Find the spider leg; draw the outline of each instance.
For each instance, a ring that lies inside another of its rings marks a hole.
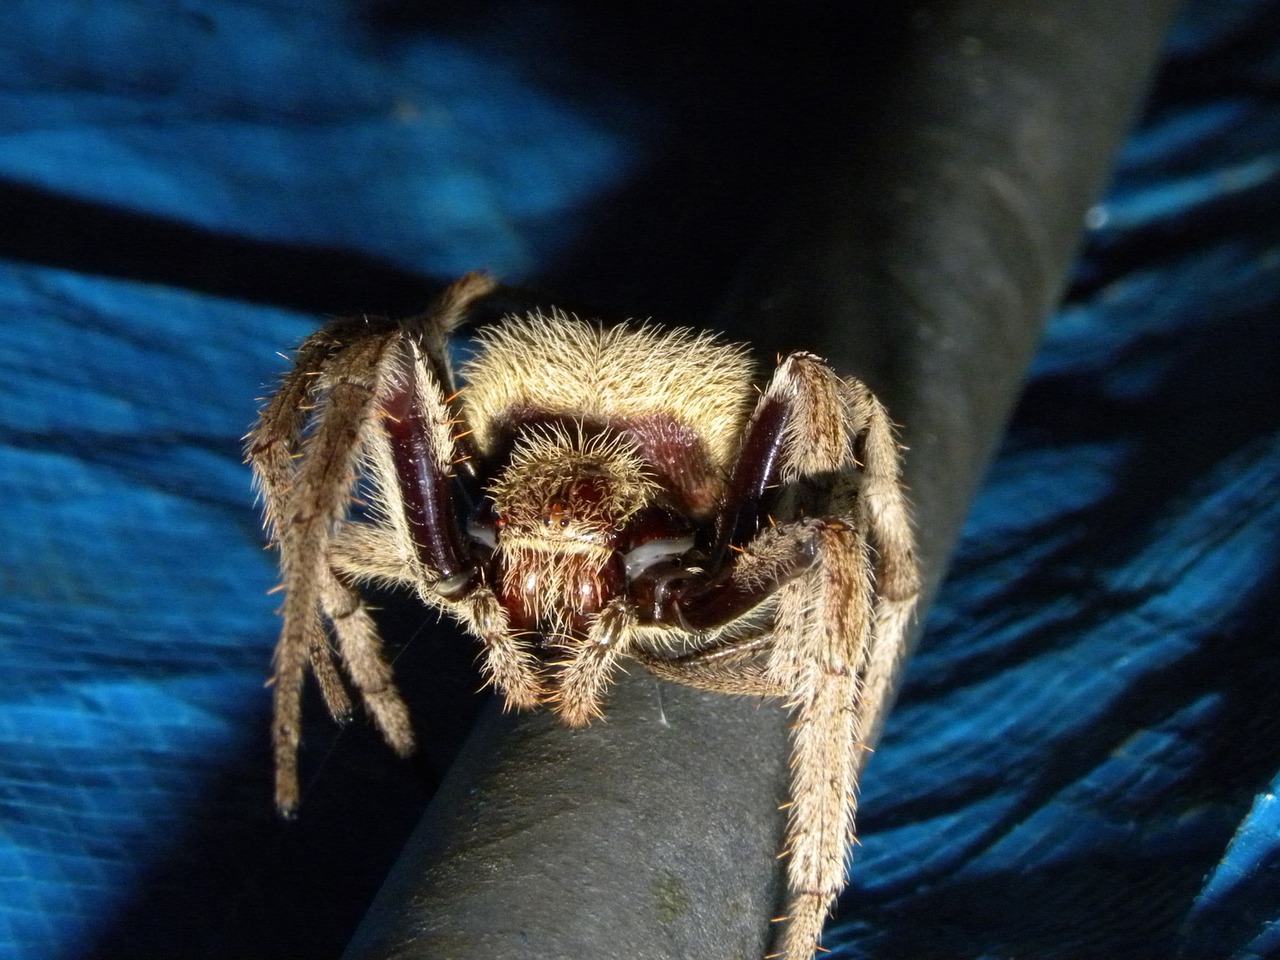
[[[384,547],[366,551],[388,557],[396,555],[419,571],[414,581],[426,603],[449,610],[482,645],[481,668],[487,681],[502,693],[509,707],[523,708],[535,707],[544,693],[539,662],[531,649],[510,631],[508,614],[482,579],[482,574],[462,533],[454,503],[454,471],[460,446],[465,451],[466,436],[455,435],[457,419],[432,370],[441,362],[410,339],[412,359],[384,403],[383,431],[369,443],[369,456],[375,465],[368,474],[383,481],[377,494],[383,519],[397,542],[396,554],[386,553]],[[447,291],[443,313],[453,310],[447,299],[462,282]]]
[[[246,460],[252,464],[270,537],[276,542],[289,508],[289,497],[298,473],[297,455],[301,444],[303,427],[310,417],[317,383],[328,357],[341,347],[345,341],[341,333],[331,326],[318,331],[305,339],[296,352],[294,367],[285,375],[279,388],[261,408],[257,422],[246,437]]]
[[[727,623],[776,594],[772,632],[757,640],[716,643],[679,659],[642,658],[653,672],[690,685],[729,692],[759,692],[786,695],[793,717],[792,788],[788,832],[788,917],[776,956],[807,960],[816,948],[827,912],[844,883],[856,801],[856,781],[867,739],[874,735],[900,661],[909,617],[918,589],[906,503],[900,487],[896,441],[884,410],[864,384],[843,380],[817,357],[802,353],[790,355],[778,368],[749,423],[737,466],[727,485],[712,555],[712,574],[675,583],[665,596],[661,583],[654,585],[654,619],[702,632]],[[765,527],[770,509],[799,519]]]
[[[371,617],[353,589],[339,580],[330,567],[329,552],[334,531],[342,529],[358,462],[370,456],[370,440],[383,469],[379,476],[400,475],[400,491],[381,490],[382,503],[400,508],[385,511],[403,540],[417,544],[424,561],[420,573],[434,580],[469,572],[445,489],[454,448],[449,425],[454,419],[437,383],[449,375],[442,345],[449,331],[461,323],[471,302],[494,289],[491,278],[471,273],[450,287],[432,310],[410,327],[363,319],[336,321],[305,340],[299,349],[295,367],[263,409],[247,441],[273,539],[280,545],[285,595],[282,632],[275,653],[273,738],[276,758],[276,802],[283,813],[292,813],[298,802],[297,768],[303,675],[310,663],[330,713],[341,720],[351,711],[326,638],[325,621],[331,624],[345,669],[388,743],[401,754],[412,750],[413,740],[406,709],[395,688]],[[425,423],[415,386],[426,381]],[[379,418],[396,424],[387,434],[370,427]],[[391,455],[395,440],[400,442],[401,464]],[[308,421],[316,425],[310,435],[303,434]],[[407,524],[418,522],[415,538]]]
[[[610,684],[621,657],[630,651],[636,616],[634,608],[623,600],[614,600],[593,618],[584,637],[571,639],[568,643],[569,657],[559,665],[561,669],[557,690],[547,701],[566,724],[573,727],[583,726],[602,716],[601,700],[604,692]]]
[[[863,673],[859,703],[862,717],[858,736],[863,743],[876,741],[906,653],[907,635],[921,586],[914,550],[914,540],[907,499],[901,483],[898,447],[887,412],[867,387],[859,381],[851,379],[842,382],[854,424],[865,424],[858,450],[862,466],[862,477],[855,504],[859,523],[873,551],[875,589],[874,622],[871,645]]]
[[[317,644],[309,648],[309,663],[327,709],[333,719],[340,723],[345,723],[350,717],[352,706],[335,663],[335,651],[327,644]]]
[[[375,583],[390,587],[401,586],[416,590],[422,588],[421,571],[413,554],[397,531],[385,525],[366,523],[346,523],[334,532],[330,547],[330,559],[333,570],[340,580],[349,583]],[[438,596],[430,602],[439,604]]]
[[[322,590],[321,601],[325,617],[331,624],[344,670],[359,693],[362,701],[387,744],[401,756],[408,756],[416,745],[407,707],[395,686],[391,668],[384,655],[382,644],[372,617],[357,591],[342,582],[330,571]]]
[[[365,524],[348,524],[335,535],[331,553],[335,571],[349,581],[372,581],[413,587],[426,604],[450,611],[482,644],[481,669],[487,683],[500,690],[508,707],[529,709],[537,705],[544,694],[539,662],[531,649],[510,632],[506,611],[488,587],[478,587],[460,599],[444,600],[431,586],[431,578],[423,579],[416,554],[407,548],[409,541],[390,527]],[[389,673],[378,658],[365,663],[365,682],[355,675],[354,655],[347,661],[348,669],[367,702],[372,695],[394,693]],[[399,714],[389,703],[390,721],[384,724],[371,701],[369,707],[389,743],[401,753],[400,741],[412,745],[406,714],[403,726],[410,739],[404,742],[392,738],[393,722]],[[377,634],[363,610],[355,623],[369,622],[368,632],[352,639],[352,647],[376,652]],[[341,624],[335,619],[335,627],[341,641]],[[391,516],[400,517],[400,512],[392,510]]]
[[[373,327],[361,338],[335,344],[333,331],[307,339],[300,352],[303,364],[288,377],[279,395],[267,405],[250,437],[249,455],[263,492],[268,519],[280,548],[285,597],[282,607],[283,626],[275,654],[273,742],[275,751],[277,808],[290,815],[298,803],[297,754],[300,737],[302,684],[306,664],[324,660],[313,652],[327,647],[320,611],[326,594],[332,590],[328,556],[330,532],[345,516],[362,438],[376,406],[377,392],[388,377],[395,331]],[[301,438],[304,417],[297,410],[310,399],[320,408],[314,431]],[[344,704],[333,695],[332,670],[320,667],[329,706],[341,710]]]
[[[447,347],[449,336],[467,322],[476,301],[494,292],[499,287],[493,276],[477,271],[472,271],[462,276],[448,287],[426,313],[404,324],[411,332],[431,367],[431,372],[440,385],[451,394],[457,389],[451,367],[447,360]]]
[[[677,657],[665,657],[634,649],[630,655],[658,677],[714,693],[765,696],[781,696],[787,693],[769,674],[759,655],[770,647],[773,641],[771,632],[760,635],[720,642]]]
[[[320,594],[324,618],[331,624],[342,665],[386,742],[403,757],[414,750],[414,738],[408,712],[397,691],[373,618],[354,586],[359,581],[374,581],[420,587],[420,574],[392,529],[371,524],[346,522],[333,531],[329,548],[330,571]],[[327,646],[322,650],[312,648],[311,665],[331,715],[340,723],[349,717],[351,706],[334,665],[332,650]]]
[[[897,447],[887,415],[874,396],[861,382],[843,380],[817,358],[799,353],[788,358],[779,369],[772,384],[792,395],[792,415],[782,453],[781,478],[794,489],[799,510],[816,509],[824,502],[835,518],[820,525],[818,561],[811,573],[782,587],[768,670],[788,690],[793,717],[792,802],[789,808],[788,918],[776,957],[809,958],[817,945],[827,913],[845,883],[856,808],[856,782],[868,741],[878,726],[904,651],[907,626],[918,588],[906,503],[900,484]]]
[[[546,694],[541,675],[541,665],[529,645],[522,643],[519,635],[511,630],[507,612],[490,587],[479,587],[450,605],[450,609],[466,629],[482,642],[481,670],[487,684],[495,687],[502,694],[506,707],[514,709],[529,709],[535,707]]]
[[[866,706],[861,702],[861,679],[872,638],[871,565],[866,543],[850,528],[835,522],[823,528],[819,563],[809,576],[784,588],[769,673],[787,689],[793,718],[791,803],[788,808],[788,905],[777,957],[807,960],[815,950],[830,907],[845,884],[850,845],[853,841],[857,775],[864,747],[861,737]],[[779,677],[781,660],[788,672]]]
[[[481,584],[478,569],[461,529],[454,501],[456,470],[465,466],[474,452],[444,391],[453,385],[441,347],[448,332],[463,321],[469,302],[492,291],[494,282],[482,274],[468,274],[448,289],[434,310],[406,325],[399,368],[381,400],[381,430],[370,431],[363,454],[367,462],[364,473],[375,481],[375,523],[347,524],[331,547],[334,563],[354,580],[375,580],[412,585],[427,604],[450,611],[482,644],[481,669],[487,681],[501,691],[509,707],[535,707],[544,692],[537,657],[509,628],[508,617],[490,588]],[[367,613],[354,620],[348,641],[351,651],[376,651],[376,632],[363,626]],[[385,683],[371,653],[361,660],[370,691],[394,691],[388,675]],[[398,728],[398,713],[388,704],[387,724],[377,720],[389,743],[399,751],[402,743],[390,732]],[[365,689],[353,672],[353,682]]]

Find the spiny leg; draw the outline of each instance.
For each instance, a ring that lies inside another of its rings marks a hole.
[[[407,709],[394,685],[391,669],[383,654],[382,643],[372,617],[354,585],[365,580],[414,587],[419,585],[419,573],[392,529],[367,523],[344,522],[332,533],[329,548],[330,569],[320,594],[324,620],[331,625],[343,667],[387,743],[402,756],[411,753],[415,745]],[[343,723],[350,717],[351,705],[333,661],[335,652],[328,645],[311,649],[311,665],[332,718]]]
[[[273,542],[278,540],[283,519],[289,509],[290,497],[298,471],[297,455],[301,446],[303,428],[312,415],[318,382],[327,359],[347,342],[346,334],[351,323],[347,322],[331,325],[307,337],[297,349],[293,368],[285,374],[277,391],[271,395],[260,410],[258,419],[246,437],[246,459],[254,468],[255,482],[262,498],[267,527]]]
[[[404,329],[415,345],[431,376],[442,390],[441,399],[443,407],[451,409],[450,401],[460,392],[448,356],[449,336],[470,318],[477,302],[497,290],[498,285],[493,276],[475,271],[465,274],[445,289],[438,300],[425,314],[405,322]],[[472,504],[479,496],[475,447],[468,430],[460,432],[451,439],[452,455],[450,468],[459,477],[458,488]]]
[[[335,652],[328,644],[313,644],[309,651],[309,662],[327,710],[336,722],[345,723],[350,717],[352,705],[346,691],[340,674],[334,662]]]
[[[633,607],[624,601],[615,599],[590,621],[585,637],[570,639],[567,644],[568,658],[560,664],[559,682],[556,693],[548,699],[556,713],[568,726],[581,727],[603,716],[601,700],[618,667],[620,658],[628,652],[636,617]]]
[[[842,380],[826,365],[809,354],[793,354],[780,366],[762,405],[776,394],[793,396],[780,463],[781,481],[796,491],[796,508],[807,513],[824,513],[843,518],[874,550],[875,616],[893,630],[877,636],[897,648],[919,588],[907,502],[901,484],[897,443],[885,410],[868,388],[856,379]],[[781,680],[798,665],[786,646],[775,649],[774,667]],[[861,702],[878,710],[884,696]]]
[[[861,742],[875,742],[907,651],[907,634],[920,590],[920,579],[914,552],[914,539],[906,495],[902,486],[898,446],[886,411],[869,389],[856,379],[843,381],[855,422],[866,425],[858,448],[863,473],[855,504],[859,527],[864,530],[874,553],[875,606],[872,640],[862,678],[858,737]]]
[[[344,583],[370,583],[390,587],[407,587],[411,589],[422,589],[422,575],[413,552],[412,544],[406,542],[401,534],[385,525],[369,523],[345,523],[334,532],[330,546],[330,561],[335,575]]]
[[[817,946],[829,909],[846,882],[849,849],[854,837],[857,774],[864,748],[859,736],[862,713],[860,678],[871,641],[871,568],[865,542],[849,527],[834,522],[823,529],[819,562],[807,577],[784,588],[774,649],[795,661],[786,680],[792,717],[792,784],[788,818],[788,901],[785,924],[775,956],[796,960],[808,960]]]
[[[503,697],[507,707],[515,709],[530,709],[537,706],[546,693],[541,676],[541,665],[532,650],[519,635],[511,631],[507,612],[489,587],[480,587],[452,605],[451,609],[470,633],[482,642],[481,670],[487,684],[493,685]]]
[[[447,358],[447,345],[450,334],[466,322],[476,302],[496,290],[498,285],[494,278],[482,272],[473,271],[462,276],[447,287],[440,297],[425,314],[406,322],[405,327],[412,332],[416,342],[431,365],[431,373],[444,389],[451,393],[457,388]]]
[[[795,491],[797,510],[826,510],[836,518],[822,526],[818,564],[808,577],[783,587],[769,669],[776,681],[790,691],[793,714],[792,803],[789,809],[788,920],[780,939],[780,957],[805,960],[815,951],[828,910],[845,883],[856,808],[856,782],[867,740],[880,720],[904,647],[907,622],[918,589],[905,498],[901,491],[896,440],[882,406],[861,382],[841,380],[826,364],[808,354],[795,354],[782,363],[766,396],[792,396],[781,460],[781,479]],[[872,549],[879,560],[873,568]]]
[[[631,655],[657,677],[714,693],[734,695],[779,696],[786,694],[769,675],[760,655],[773,644],[772,633],[721,642],[678,657],[664,657],[643,651],[632,651]]]
[[[904,642],[906,625],[917,587],[905,501],[900,489],[896,445],[888,419],[870,391],[856,381],[844,381],[816,356],[796,353],[781,363],[750,421],[720,517],[713,559],[721,573],[683,591],[664,619],[675,613],[683,624],[704,629],[776,591],[773,634],[759,656],[753,643],[715,645],[688,656],[678,669],[663,663],[654,672],[697,686],[728,691],[757,690],[787,695],[794,715],[792,796],[788,835],[788,923],[780,938],[780,956],[805,960],[815,951],[828,909],[844,884],[864,739],[878,722]],[[759,532],[774,505],[784,516],[828,518],[793,521]],[[813,551],[797,549],[802,534],[813,537]],[[754,584],[744,577],[755,562],[761,575]],[[773,566],[758,564],[757,555],[773,553]],[[878,551],[878,570],[871,565],[871,549]]]
[[[403,325],[403,337],[396,343],[394,369],[379,397],[381,429],[368,431],[364,449],[365,475],[374,480],[374,523],[346,524],[332,543],[333,564],[353,581],[370,579],[413,585],[427,604],[451,610],[484,644],[482,669],[513,706],[534,706],[542,694],[536,656],[509,634],[506,614],[488,589],[477,584],[477,575],[453,502],[452,478],[473,452],[445,390],[452,390],[453,379],[444,351],[448,334],[463,322],[475,300],[493,291],[496,282],[484,275],[472,272],[450,286],[428,313]],[[326,590],[327,604],[348,672],[389,744],[402,753],[412,748],[412,733],[403,704],[396,692],[371,618],[352,590],[331,577]]]
[[[304,672],[313,650],[326,644],[319,606],[330,574],[328,555],[329,531],[341,521],[346,511],[361,439],[376,399],[376,391],[386,377],[387,347],[394,333],[383,330],[351,342],[330,357],[316,379],[326,394],[318,399],[319,410],[314,431],[298,444],[278,434],[279,419],[260,422],[262,441],[251,447],[250,454],[270,504],[268,511],[280,548],[285,597],[282,609],[283,625],[275,656],[273,740],[276,760],[276,804],[283,813],[292,814],[298,803],[297,751],[300,740],[301,698]],[[289,478],[282,480],[276,466],[282,450],[298,445],[299,465]]]
[[[381,640],[369,611],[356,591],[342,583],[330,572],[321,596],[325,617],[331,622],[344,670],[359,693],[362,701],[387,743],[402,757],[414,752],[414,736],[408,710],[395,685],[391,669],[383,653]]]

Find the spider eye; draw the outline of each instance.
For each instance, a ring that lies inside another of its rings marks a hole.
[[[553,501],[546,506],[542,519],[545,527],[550,527],[556,525],[562,528],[567,526],[569,521],[565,505],[559,501]]]

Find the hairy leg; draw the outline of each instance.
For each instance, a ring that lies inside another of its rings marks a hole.
[[[787,916],[775,956],[807,960],[816,948],[826,915],[844,883],[856,801],[856,781],[868,737],[872,736],[892,688],[917,587],[906,502],[900,487],[897,444],[883,407],[862,383],[843,380],[818,358],[802,353],[789,356],[779,366],[750,420],[717,529],[713,577],[681,590],[677,600],[658,610],[688,628],[708,630],[775,594],[774,626],[766,639],[719,643],[674,661],[640,655],[653,672],[687,684],[725,692],[754,692],[785,695],[793,715],[792,802],[789,806]],[[769,509],[797,519],[774,526]]]
[[[857,773],[864,748],[859,737],[862,713],[861,678],[870,648],[872,591],[871,570],[866,544],[849,526],[833,522],[822,529],[818,565],[807,577],[784,588],[769,673],[786,689],[793,718],[791,803],[788,808],[788,901],[785,924],[774,956],[808,960],[818,942],[829,908],[845,884],[849,849],[854,837]]]
[[[297,751],[299,743],[303,676],[308,663],[319,663],[330,709],[343,707],[334,693],[332,669],[326,669],[327,641],[320,616],[322,600],[331,577],[328,554],[330,530],[345,517],[363,433],[375,411],[378,391],[388,374],[388,348],[396,334],[384,328],[371,328],[364,336],[341,343],[332,329],[307,339],[300,351],[302,363],[286,380],[279,394],[266,407],[249,439],[249,455],[263,493],[268,520],[280,549],[284,592],[282,633],[275,652],[273,739],[276,763],[276,802],[282,813],[291,814],[298,804]],[[316,428],[302,437],[307,410],[316,406]]]
[[[537,706],[546,694],[541,675],[541,665],[529,645],[523,642],[522,637],[511,630],[507,613],[490,588],[480,586],[462,600],[451,603],[449,607],[471,634],[479,638],[482,644],[481,669],[487,683],[493,685],[503,697],[506,705],[514,709],[528,709]]]
[[[634,609],[624,601],[616,600],[605,607],[591,622],[585,637],[570,639],[566,645],[567,658],[557,665],[560,669],[556,691],[547,700],[560,718],[570,726],[579,727],[603,716],[601,701],[621,658],[630,649],[636,618]]]
[[[328,708],[338,720],[351,712],[327,636],[326,623],[332,627],[339,659],[387,742],[401,754],[413,750],[413,736],[406,709],[395,687],[372,619],[354,589],[336,575],[331,556],[334,530],[385,529],[395,549],[378,554],[387,543],[352,532],[341,542],[339,564],[358,577],[380,576],[413,582],[420,588],[441,578],[430,566],[443,557],[465,570],[466,554],[457,547],[459,538],[445,487],[455,458],[454,416],[440,385],[452,383],[443,347],[449,331],[462,322],[472,301],[492,291],[495,282],[481,274],[469,274],[447,289],[433,309],[410,325],[360,319],[335,321],[305,340],[299,348],[296,365],[264,407],[247,441],[272,537],[280,546],[283,581],[282,632],[275,652],[273,741],[276,761],[276,802],[282,813],[292,814],[299,800],[297,767],[304,672],[310,665]],[[359,466],[374,478],[382,529],[344,523]],[[445,563],[435,563],[441,572],[458,574]],[[416,564],[404,562],[416,545]]]
[[[907,625],[918,588],[906,502],[901,489],[897,444],[884,409],[863,383],[843,380],[818,359],[800,353],[785,360],[771,385],[794,396],[781,468],[783,482],[795,485],[800,510],[826,508],[834,519],[822,527],[818,564],[808,577],[783,587],[769,672],[789,693],[794,718],[792,800],[789,810],[788,919],[780,937],[777,956],[807,960],[817,945],[826,916],[845,882],[856,807],[856,782],[868,741],[880,723],[904,652]]]
[[[383,646],[372,617],[356,590],[344,584],[330,573],[322,593],[322,606],[325,616],[332,625],[343,667],[384,739],[399,755],[406,756],[413,752],[415,744],[408,710],[395,685],[391,668],[383,653]]]
[[[850,380],[843,383],[854,422],[865,425],[857,449],[863,472],[854,507],[858,526],[866,536],[873,551],[875,588],[874,623],[870,649],[862,677],[858,738],[865,743],[876,741],[907,651],[908,632],[920,588],[908,502],[901,481],[898,447],[887,413],[872,393],[860,381]]]
[[[761,635],[718,643],[678,657],[664,657],[643,651],[633,651],[631,655],[657,677],[714,693],[736,695],[781,696],[787,693],[769,675],[761,656],[774,644],[772,632]]]

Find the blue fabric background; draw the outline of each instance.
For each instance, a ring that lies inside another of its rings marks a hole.
[[[406,611],[401,671],[429,673],[434,742],[410,765],[391,758],[367,730],[309,733],[310,752],[341,789],[291,826],[270,812],[266,676],[275,633],[272,557],[264,552],[239,440],[288,349],[331,311],[412,311],[441,279],[480,265],[515,281],[569,270],[604,208],[650,177],[673,113],[663,78],[630,77],[562,56],[579,26],[567,4],[481,4],[474,15],[420,17],[411,4],[273,0],[132,0],[110,4],[14,0],[0,11],[0,474],[6,505],[0,563],[0,958],[143,956],[324,957],[340,950],[473,711],[468,650]],[[863,791],[862,846],[830,945],[835,957],[1259,957],[1280,955],[1280,652],[1277,648],[1280,510],[1280,5],[1200,0],[1182,15],[1148,110],[1121,155],[1109,195],[1092,211],[1086,247],[1065,305],[1053,319],[1014,423],[969,521],[957,558]]]

